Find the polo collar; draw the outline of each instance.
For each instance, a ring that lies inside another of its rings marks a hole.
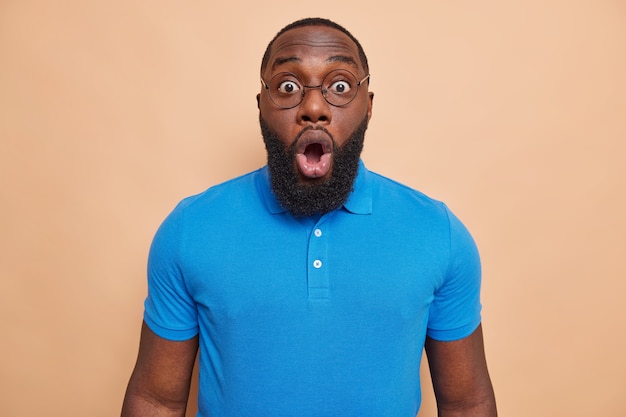
[[[354,183],[353,190],[344,204],[342,208],[353,214],[358,214],[363,215],[372,213],[372,187],[370,174],[361,159],[358,168],[357,176]],[[285,213],[287,210],[281,206],[271,189],[269,175],[269,170],[266,164],[259,172],[257,184],[260,190],[268,211],[273,214]]]

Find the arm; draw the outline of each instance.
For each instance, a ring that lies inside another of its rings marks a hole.
[[[450,342],[441,342],[427,337],[425,347],[436,397],[439,417],[496,417],[497,413],[494,393],[487,368],[484,350],[482,329],[480,325],[471,335],[461,340]]]
[[[190,388],[190,382],[198,347],[198,336],[189,340],[180,342],[169,341],[158,336],[149,329],[147,325],[143,322],[138,358],[127,388],[122,410],[122,417],[164,416],[171,417],[184,417]]]

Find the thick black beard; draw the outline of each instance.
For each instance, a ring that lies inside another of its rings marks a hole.
[[[260,116],[261,131],[267,151],[271,188],[281,206],[297,217],[305,217],[325,214],[339,208],[345,203],[353,189],[354,182],[357,175],[360,157],[364,142],[364,138],[368,123],[367,116],[350,136],[344,145],[338,147],[332,137],[333,155],[331,176],[324,181],[308,184],[299,182],[295,164],[295,153],[296,138],[288,147],[281,141],[277,133],[271,130]]]

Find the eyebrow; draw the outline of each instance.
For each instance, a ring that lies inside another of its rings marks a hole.
[[[327,62],[340,62],[348,64],[358,69],[358,65],[356,61],[351,56],[341,55],[330,56],[326,61]]]
[[[348,64],[358,69],[358,65],[354,58],[344,55],[335,55],[326,59],[326,63],[339,62]],[[282,65],[287,63],[294,62],[302,62],[302,59],[296,56],[288,56],[284,57],[277,57],[274,61],[272,65],[272,70],[273,70]]]
[[[299,62],[303,61],[298,57],[294,56],[290,56],[286,57],[277,57],[274,61],[272,65],[272,69],[274,69],[286,63],[293,62]]]

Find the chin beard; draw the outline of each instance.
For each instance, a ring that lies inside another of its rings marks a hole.
[[[322,215],[340,208],[348,198],[353,189],[354,181],[357,175],[360,157],[368,122],[367,116],[342,146],[337,146],[331,135],[333,146],[331,175],[328,179],[312,183],[300,183],[295,161],[295,140],[288,146],[279,138],[278,134],[270,129],[265,121],[260,117],[261,130],[267,152],[271,187],[279,203],[293,215],[299,217],[318,215]]]

